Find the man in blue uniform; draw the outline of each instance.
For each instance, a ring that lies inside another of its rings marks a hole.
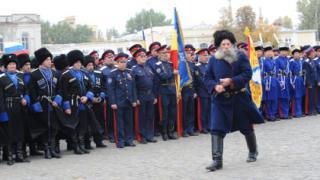
[[[131,55],[133,55],[135,51],[136,51],[141,48],[143,47],[139,44],[135,44],[133,45],[129,48],[129,50]],[[133,56],[127,64],[127,68],[130,69],[135,65],[137,64],[137,62],[135,58]]]
[[[238,130],[245,136],[249,152],[247,162],[252,162],[256,161],[258,153],[257,149],[255,133],[252,124],[257,123],[264,123],[263,119],[254,103],[253,102],[246,87],[252,76],[252,70],[247,56],[241,52],[235,49],[234,45],[236,42],[235,36],[228,29],[214,32],[214,39],[215,45],[218,49],[214,56],[209,61],[205,76],[205,81],[209,92],[213,94],[211,116],[212,124],[211,126],[212,130],[211,134],[212,138],[212,155],[213,163],[205,169],[212,171],[222,169],[223,165],[222,159],[223,153],[223,139],[227,133]]]
[[[114,121],[113,110],[111,109],[111,105],[109,102],[109,97],[107,91],[108,86],[107,84],[107,80],[109,76],[111,71],[116,68],[114,64],[114,60],[115,54],[113,50],[106,50],[102,55],[101,59],[103,59],[103,62],[104,66],[99,70],[101,71],[103,76],[102,81],[102,85],[105,89],[106,99],[105,97],[106,103],[106,109],[106,124],[105,122],[106,125],[104,126],[107,132],[107,135],[110,142],[113,143],[115,142],[114,135],[114,128],[113,119]]]
[[[200,123],[199,122],[201,128],[199,128],[201,133],[207,134],[210,130],[210,110],[211,104],[210,99],[211,99],[204,81],[204,77],[205,73],[208,63],[209,52],[208,49],[202,49],[197,52],[198,57],[198,63],[196,64],[195,71],[195,86],[196,92],[198,96],[198,116],[197,118]]]
[[[134,138],[133,129],[133,119],[132,117],[133,113],[133,109],[136,105],[137,97],[134,78],[133,78],[131,70],[126,67],[128,59],[128,55],[123,53],[119,53],[115,59],[117,68],[112,70],[110,75],[107,80],[108,84],[107,90],[109,99],[109,104],[111,104],[111,108],[115,111],[116,116],[115,121],[115,138],[118,148],[122,148],[125,146],[136,146],[133,142]]]
[[[305,84],[306,88],[305,105],[305,114],[308,115],[313,115],[317,114],[316,109],[316,97],[317,77],[317,73],[316,64],[317,62],[316,57],[316,53],[313,48],[311,46],[304,51],[304,52],[306,55],[306,59],[303,64],[303,69],[305,73]]]
[[[132,73],[135,80],[138,102],[137,100],[138,106],[138,132],[141,137],[141,144],[145,144],[148,142],[157,142],[154,138],[154,104],[158,103],[155,97],[155,89],[154,85],[155,75],[152,71],[150,67],[146,65],[147,58],[145,49],[141,48],[134,53],[133,56],[137,61],[137,65],[132,67]]]
[[[193,79],[191,83],[183,87],[181,92],[182,98],[182,105],[183,113],[182,117],[183,121],[183,137],[193,136],[197,136],[198,135],[195,131],[194,127],[195,123],[194,124],[195,116],[195,103],[194,99],[198,96],[197,95],[195,91],[195,85],[193,80],[195,79],[195,66],[194,62],[195,56],[195,48],[190,44],[186,44],[188,45],[185,45],[186,58],[192,78]]]
[[[282,119],[288,119],[289,117],[289,112],[290,92],[290,80],[289,76],[290,70],[289,66],[290,66],[288,55],[289,51],[289,47],[287,45],[283,44],[279,46],[280,53],[276,60],[275,58],[276,63],[277,79],[279,83],[278,104],[278,110],[279,118]]]
[[[264,53],[265,55],[262,67],[263,67],[262,71],[263,77],[262,85],[264,97],[265,105],[265,115],[267,120],[271,121],[275,121],[276,119],[277,110],[278,106],[278,89],[279,87],[276,75],[276,63],[274,59],[273,58],[273,53],[271,44],[266,44],[264,48]]]
[[[317,57],[316,62],[317,78],[317,107],[316,105],[317,109],[316,107],[318,113],[320,113],[320,45],[316,45],[318,46],[314,46],[314,50],[316,51],[316,55]]]
[[[169,60],[169,52],[166,45],[162,45],[161,47],[157,49],[159,56],[159,61],[155,65],[155,70],[156,74],[159,79],[159,93],[160,99],[159,97],[160,115],[160,124],[162,127],[162,138],[165,142],[169,139],[178,139],[174,132],[175,128],[177,108],[176,90],[175,83],[175,79],[174,75],[178,74],[178,71],[173,69],[173,64]]]
[[[302,115],[302,106],[303,108],[302,100],[305,93],[303,70],[303,63],[301,59],[301,53],[300,49],[295,48],[292,52],[293,57],[290,63],[290,82],[292,95],[291,96],[291,112],[293,117],[301,117]]]

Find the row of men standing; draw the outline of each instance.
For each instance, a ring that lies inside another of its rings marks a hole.
[[[92,148],[90,141],[92,137],[97,147],[107,147],[103,142],[103,135],[107,134],[111,142],[116,142],[117,147],[135,146],[132,140],[136,139],[143,144],[156,142],[155,136],[160,130],[163,140],[177,139],[176,128],[177,102],[175,84],[175,77],[179,72],[173,69],[173,65],[170,61],[170,48],[155,41],[149,48],[149,53],[138,44],[133,45],[129,50],[132,56],[129,61],[129,55],[122,53],[116,54],[111,50],[105,51],[99,60],[96,50],[86,56],[79,50],[70,51],[67,55],[62,54],[55,57],[44,47],[34,52],[35,58],[31,61],[29,55],[25,54],[17,56],[10,54],[3,55],[1,62],[3,67],[0,79],[0,144],[3,148],[3,158],[10,166],[15,162],[28,162],[26,147],[29,146],[30,155],[41,155],[40,150],[44,150],[45,159],[60,158],[59,139],[67,139],[67,150],[73,150],[75,154],[89,153]],[[205,87],[203,80],[205,69],[210,53],[208,49],[202,49],[195,53],[195,48],[191,45],[186,45],[187,60],[193,79],[192,83],[182,89],[183,111],[183,137],[197,135],[196,124],[202,133],[208,133],[210,125],[209,119],[210,105],[210,97]],[[201,110],[195,108],[195,101],[198,97],[198,106]],[[215,51],[214,47],[210,47],[211,53]],[[198,57],[198,63],[195,62],[196,53]],[[195,117],[196,111],[199,116]]]
[[[272,121],[280,119],[288,119],[294,117],[301,117],[307,115],[315,115],[320,112],[320,87],[320,46],[314,46],[306,45],[300,48],[293,48],[290,55],[290,50],[288,46],[284,45],[280,45],[278,50],[274,50],[270,44],[263,45],[256,44],[255,49],[258,55],[261,72],[262,85],[263,89],[261,112],[262,112],[267,120]]]

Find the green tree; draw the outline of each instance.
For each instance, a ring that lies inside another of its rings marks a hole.
[[[300,14],[299,17],[300,20],[299,29],[315,29],[318,31],[317,38],[319,41],[320,37],[320,22],[319,24],[320,18],[320,1],[318,0],[300,0],[298,1],[297,2],[297,9]]]
[[[224,7],[220,9],[220,13],[221,13],[220,19],[217,25],[217,28],[220,29],[227,29],[231,31],[234,30],[234,26],[233,19],[232,15],[231,8],[228,8]]]
[[[252,31],[254,31],[256,27],[256,14],[253,10],[251,6],[245,6],[238,8],[236,14],[236,19],[235,17],[237,31],[235,33],[238,39],[238,41],[242,41],[246,40],[244,33],[246,27],[247,27]]]
[[[42,21],[41,24],[41,41],[43,44],[47,44],[51,43],[50,34],[50,30],[51,24],[47,21]]]
[[[106,33],[107,40],[111,40],[113,36],[114,37],[118,37],[119,36],[119,32],[114,28],[110,28],[112,29],[108,29],[107,28]]]
[[[143,29],[149,28],[152,26],[161,26],[170,25],[171,23],[171,19],[169,19],[167,20],[165,15],[164,14],[160,12],[156,12],[152,9],[148,10],[144,9],[140,12],[135,14],[135,16],[126,21],[126,30],[128,33],[132,33],[136,31],[139,31]]]

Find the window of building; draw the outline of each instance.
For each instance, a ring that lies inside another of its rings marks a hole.
[[[24,48],[28,50],[29,48],[29,34],[28,33],[24,33],[23,32],[21,41]]]

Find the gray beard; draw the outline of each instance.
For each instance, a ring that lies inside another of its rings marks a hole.
[[[238,60],[237,55],[237,50],[234,48],[232,48],[225,50],[224,51],[219,48],[216,52],[215,54],[215,58],[219,60],[224,60],[228,62],[230,64],[231,64]]]

